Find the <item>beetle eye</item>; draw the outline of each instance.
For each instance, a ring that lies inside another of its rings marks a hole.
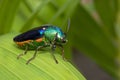
[[[62,43],[66,43],[66,40],[63,40]]]
[[[66,43],[67,41],[67,40],[63,38],[62,41],[62,43]]]

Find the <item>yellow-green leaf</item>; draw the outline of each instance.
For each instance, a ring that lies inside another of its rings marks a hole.
[[[4,35],[0,37],[0,69],[0,79],[3,80],[85,80],[85,79],[75,67],[72,66],[71,63],[68,62],[63,60],[61,56],[57,53],[54,54],[59,62],[60,63],[56,64],[49,51],[39,51],[37,56],[31,63],[27,65],[25,64],[28,59],[33,56],[34,51],[28,51],[27,55],[26,55],[22,57],[18,60],[16,58],[18,54],[23,52],[24,51],[20,49],[15,46],[15,44],[12,39],[16,35],[12,33],[11,33]]]

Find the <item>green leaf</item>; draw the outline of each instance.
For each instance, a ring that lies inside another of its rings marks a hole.
[[[94,0],[95,7],[97,11],[97,13],[98,13],[100,18],[103,25],[103,28],[106,32],[107,30],[107,33],[111,36],[115,37],[116,35],[114,25],[115,22],[117,17],[116,16],[118,9],[118,3],[117,5],[118,1],[119,0]]]
[[[71,41],[74,46],[79,49],[79,51],[89,56],[90,57],[105,70],[110,74],[115,77],[117,76],[117,72],[118,68],[117,63],[116,65],[115,61],[117,54],[117,50],[116,46],[115,46],[113,41],[107,36],[101,26],[97,24],[95,20],[90,15],[81,5],[78,5],[75,11],[75,12],[72,17],[71,22],[71,27],[69,32],[71,32],[68,34],[72,36]]]
[[[64,12],[65,12],[66,9],[72,1],[73,0],[67,0],[65,4],[64,2],[64,4],[57,12],[52,18],[50,21],[50,23],[51,23],[57,19],[57,17],[58,17]]]
[[[42,5],[41,2],[40,2],[39,6],[35,9],[31,16],[28,20],[24,25],[21,30],[22,31],[26,31],[27,28],[27,30],[30,29],[35,19],[38,15],[39,11],[44,7],[50,2],[50,0],[46,0],[42,2]]]
[[[0,55],[0,79],[3,80],[86,80],[72,65],[68,62],[63,60],[61,56],[57,53],[55,55],[57,59],[59,62],[60,63],[56,64],[51,55],[49,51],[39,51],[37,56],[31,63],[27,65],[25,64],[28,59],[33,56],[34,51],[28,51],[28,52],[25,56],[21,57],[18,61],[16,58],[18,54],[23,52],[25,50],[22,50],[16,47],[14,42],[12,40],[15,34],[11,33],[4,35],[0,37]]]
[[[33,5],[30,5],[29,1],[25,0],[23,2],[26,7],[30,13],[34,11],[33,7],[35,5],[31,6]],[[45,21],[44,21],[43,20],[40,16],[37,15],[37,21],[41,21],[43,23],[43,21],[45,23]],[[45,4],[42,6],[46,6],[47,3],[47,6],[49,1],[49,5],[51,1],[50,0]],[[23,12],[25,11],[21,11]],[[25,13],[21,13],[23,14]]]
[[[6,33],[9,32],[12,26],[13,21],[17,10],[18,10],[19,5],[21,2],[21,0],[2,0],[0,3],[0,28],[3,28],[0,30],[0,34]]]

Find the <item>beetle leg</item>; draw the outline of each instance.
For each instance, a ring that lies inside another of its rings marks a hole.
[[[56,64],[58,64],[58,62],[54,54],[53,53],[56,47],[56,45],[52,45],[51,49],[52,49],[53,52],[51,53],[54,60],[55,60]]]
[[[64,49],[62,45],[58,45],[60,48],[62,52],[62,56],[63,60],[67,61],[64,55]]]
[[[57,34],[59,33],[56,33],[56,34],[53,41],[55,41],[57,38]]]
[[[38,46],[36,50],[35,51],[34,55],[25,63],[27,64],[31,63],[29,62],[32,61],[34,59],[35,59],[37,52],[39,49],[45,47],[43,46]]]
[[[56,44],[55,43],[56,38],[57,40],[57,34],[58,34],[57,32],[52,42],[52,45]]]
[[[57,37],[58,32],[57,34],[56,32],[56,34],[52,42],[51,41],[51,45],[52,53],[51,54],[56,63],[57,65],[58,63],[58,62],[54,54],[53,54],[56,47],[55,42],[55,41]]]
[[[17,58],[18,59],[22,56],[27,54],[28,48],[28,46],[26,46],[25,51],[21,54],[18,55]]]

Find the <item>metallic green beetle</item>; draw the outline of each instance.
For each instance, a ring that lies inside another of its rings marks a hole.
[[[64,53],[63,44],[67,42],[66,33],[63,32],[59,27],[51,25],[44,25],[39,27],[38,27],[30,30],[21,34],[17,36],[13,39],[16,44],[20,47],[24,49],[25,49],[24,53],[23,53],[19,55],[18,56],[17,58],[19,59],[20,57],[26,54],[28,50],[33,49],[35,50],[35,52],[33,56],[34,57],[32,57],[25,63],[27,64],[36,57],[37,51],[42,48],[47,47],[51,47],[51,48],[53,51],[56,47],[57,46],[61,48],[62,50],[62,55],[63,59],[65,59],[64,57]],[[70,25],[70,21],[68,21],[68,26],[66,32],[68,32]],[[53,57],[56,63],[58,63],[58,62],[54,55],[52,54]]]

